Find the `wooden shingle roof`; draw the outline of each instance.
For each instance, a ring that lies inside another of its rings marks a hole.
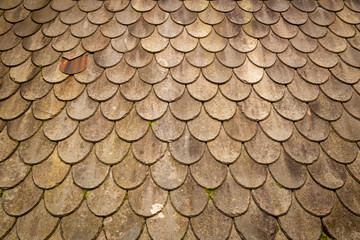
[[[337,239],[360,239],[360,5],[359,0],[269,0],[265,1],[253,0],[157,0],[0,0],[0,239],[278,239],[319,239],[321,235]]]

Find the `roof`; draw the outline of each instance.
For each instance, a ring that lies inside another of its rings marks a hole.
[[[1,0],[0,8],[0,239],[182,239],[316,239],[329,237],[339,239],[360,239],[360,5],[358,0],[321,0],[215,1],[195,0],[106,0]]]

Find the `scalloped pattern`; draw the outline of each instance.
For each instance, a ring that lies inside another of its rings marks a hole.
[[[2,0],[0,7],[0,238],[41,239],[241,239],[318,239],[324,225],[328,235],[336,239],[358,239],[360,226],[360,86],[360,6],[358,1],[300,0],[237,1],[229,0],[105,0]],[[60,70],[64,60],[69,68]]]

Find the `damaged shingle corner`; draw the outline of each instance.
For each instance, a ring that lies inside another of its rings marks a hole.
[[[70,75],[79,73],[85,70],[87,66],[87,59],[88,53],[85,53],[80,56],[76,58],[70,60],[66,58],[62,57],[61,56],[60,68],[59,66],[60,71],[66,74],[68,74]]]

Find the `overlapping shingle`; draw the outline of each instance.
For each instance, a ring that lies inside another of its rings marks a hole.
[[[0,6],[0,238],[33,239],[319,239],[320,234],[339,239],[357,239],[359,234],[360,126],[360,76],[359,4],[356,0],[338,1],[319,0],[303,1],[270,0],[266,1],[123,0],[119,1],[3,0]],[[65,59],[71,63],[83,55],[87,62],[79,71],[62,71],[61,64]]]

